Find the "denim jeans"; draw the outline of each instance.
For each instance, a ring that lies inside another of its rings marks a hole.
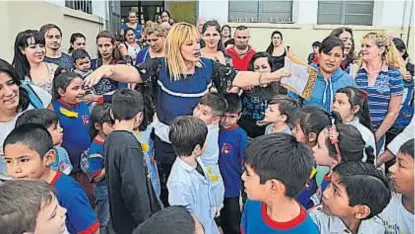
[[[95,203],[96,205],[95,207],[99,222],[100,222],[100,233],[103,234],[109,234],[109,230],[108,230],[110,219],[109,203],[108,194],[108,190],[105,181],[102,181],[95,185],[95,195],[96,199]]]

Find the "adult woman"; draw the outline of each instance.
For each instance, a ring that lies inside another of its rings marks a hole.
[[[228,45],[234,44],[234,42],[231,36],[231,27],[228,25],[223,25],[220,32],[221,35],[221,39],[224,47],[227,48]]]
[[[130,28],[129,28],[124,31],[124,43],[120,43],[120,49],[121,51],[121,47],[125,47],[127,54],[121,54],[124,56],[128,56],[130,57],[132,62],[134,63],[136,59],[137,55],[141,48],[139,44],[136,41],[136,37],[134,29]]]
[[[343,41],[344,45],[344,56],[341,65],[340,65],[343,70],[345,70],[356,60],[356,56],[354,52],[355,48],[355,45],[353,37],[353,32],[351,28],[344,27],[340,27],[340,28],[335,29],[329,34],[332,36],[338,37],[339,38]]]
[[[210,20],[205,23],[202,28],[202,36],[205,43],[205,47],[200,50],[202,57],[209,58],[218,62],[225,65],[232,66],[232,59],[228,56],[227,56],[222,44],[220,37],[220,27],[219,23],[215,20]]]
[[[171,15],[169,12],[170,11],[164,10],[161,13],[161,23],[162,23],[166,22],[170,24],[172,22]]]
[[[264,118],[264,114],[267,107],[268,100],[274,96],[280,94],[287,94],[287,90],[281,86],[277,81],[266,87],[255,87],[252,89],[245,89],[241,95],[242,105],[242,114],[240,119],[239,124],[247,133],[249,137],[254,138],[261,135],[264,135],[265,131],[265,125],[258,126],[258,121],[260,121]],[[269,72],[274,71],[271,57],[268,53],[264,52],[257,52],[252,58],[248,67],[248,71],[261,72]]]
[[[104,76],[123,82],[129,82],[144,83],[146,89],[156,88],[156,93],[155,105],[159,121],[168,125],[176,116],[187,115],[191,115],[194,108],[202,96],[206,95],[213,82],[219,92],[224,92],[232,86],[240,87],[251,86],[255,86],[280,80],[280,78],[289,74],[279,71],[268,73],[257,73],[245,71],[236,72],[231,68],[206,58],[201,58],[199,39],[199,34],[195,26],[187,23],[178,23],[173,26],[166,39],[165,49],[166,53],[165,58],[158,58],[136,65],[137,70],[131,66],[122,65],[110,66],[103,66],[92,73],[85,81],[86,85],[94,85]],[[175,154],[170,144],[157,137],[157,130],[156,133],[155,143],[156,159],[163,168],[159,171],[162,178],[168,178],[171,167],[175,159]],[[162,189],[162,198],[166,199],[166,190]],[[162,179],[161,182],[163,188],[166,182]]]
[[[150,58],[163,57],[165,54],[164,45],[165,43],[166,33],[160,25],[154,22],[148,21],[146,24],[144,31],[144,35],[146,36],[147,44],[148,42],[149,46],[144,48],[137,54],[137,58],[136,59],[135,64],[139,64],[146,61],[150,60]]]
[[[136,39],[139,40],[140,40],[141,37],[142,25],[138,23],[136,12],[132,11],[131,10],[128,14],[128,22],[122,25],[121,28],[120,34],[123,35],[128,28],[131,28],[135,30]]]
[[[382,145],[385,133],[391,128],[399,114],[403,91],[403,82],[401,73],[398,69],[402,68],[401,59],[395,47],[384,33],[372,32],[363,36],[361,49],[360,53],[361,57],[360,66],[355,79],[358,86],[368,93],[368,99],[371,123],[375,130],[375,135],[376,141]]]
[[[266,51],[266,52],[272,56],[273,63],[273,67],[276,69],[280,69],[280,68],[284,67],[285,61],[285,57],[287,54],[292,52],[288,49],[290,48],[283,45],[283,36],[281,32],[277,30],[276,30],[272,33],[271,38],[271,42],[269,46]]]
[[[71,54],[74,50],[79,49],[85,49],[86,47],[86,37],[81,33],[73,33],[70,38],[70,46],[68,50],[68,53]]]
[[[27,30],[19,33],[18,34],[15,41],[14,50],[14,57],[12,63],[18,73],[18,77],[22,80],[28,80],[39,87],[45,90],[46,92],[51,93],[52,89],[52,79],[53,81],[55,70],[59,67],[52,63],[43,62],[45,55],[44,39],[43,34],[35,30]]]
[[[36,108],[47,108],[51,101],[51,97],[48,93],[36,86],[28,85],[28,90],[19,87],[21,84],[21,78],[13,67],[9,63],[4,60],[0,59],[0,154],[3,155],[2,146],[6,137],[14,128],[18,116],[28,110]],[[2,155],[0,158],[0,180],[7,176],[5,163]]]

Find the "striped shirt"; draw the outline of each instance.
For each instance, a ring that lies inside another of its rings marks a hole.
[[[368,93],[368,100],[370,115],[371,122],[372,126],[376,128],[380,126],[388,111],[389,103],[392,96],[403,95],[403,81],[401,73],[396,69],[391,68],[384,65],[379,73],[378,77],[376,79],[374,86],[369,86],[368,81],[368,75],[367,71],[365,67],[360,68],[358,72],[355,80],[358,87],[362,89]]]

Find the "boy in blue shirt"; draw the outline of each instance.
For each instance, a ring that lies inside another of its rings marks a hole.
[[[242,102],[240,98],[237,94],[232,93],[224,95],[228,105],[224,116],[221,121],[221,129],[219,135],[219,164],[220,172],[223,178],[225,189],[224,207],[222,209],[220,218],[222,228],[226,234],[240,233],[240,223],[241,215],[240,202],[241,178],[244,162],[244,156],[243,154],[248,144],[248,138],[247,134],[237,123],[241,116],[242,106]]]
[[[296,141],[295,137],[285,133],[273,133],[256,138],[248,147],[245,152],[245,170],[242,176],[244,183],[245,190],[248,196],[242,217],[241,224],[241,232],[245,234],[268,233],[266,234],[279,233],[283,233],[296,234],[300,233],[315,234],[319,233],[318,228],[304,209],[295,199],[295,195],[299,193],[304,187],[312,170],[314,163],[311,150],[304,144]]]
[[[206,141],[208,130],[204,122],[199,119],[188,116],[176,117],[173,121],[170,127],[169,138],[171,140],[173,148],[177,156],[172,168],[170,175],[167,182],[167,186],[169,195],[168,201],[171,206],[178,205],[184,206],[188,210],[196,215],[205,229],[205,233],[210,234],[219,234],[219,230],[214,219],[218,212],[217,206],[211,188],[212,184],[208,174],[200,157],[203,153],[206,147]]]
[[[14,179],[40,179],[45,181],[52,185],[56,190],[57,198],[60,205],[67,209],[66,218],[66,227],[71,234],[80,233],[99,233],[99,222],[91,206],[85,193],[80,185],[75,180],[59,171],[54,170],[50,168],[51,163],[55,161],[56,156],[56,152],[53,147],[52,138],[48,131],[40,125],[32,124],[25,124],[14,129],[7,137],[3,145],[8,174]]]

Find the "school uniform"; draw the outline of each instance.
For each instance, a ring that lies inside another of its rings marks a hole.
[[[384,226],[386,230],[385,234],[386,233],[397,234],[412,234],[414,230],[414,214],[409,212],[403,205],[402,200],[402,194],[396,194],[392,196],[392,197],[388,205],[379,215],[379,216],[383,221]]]
[[[357,128],[357,129],[360,133],[365,143],[365,146],[363,151],[363,155],[362,162],[366,162],[367,158],[366,149],[370,147],[373,149],[373,154],[376,158],[376,145],[374,133],[369,129],[367,127],[360,123],[359,117],[355,116],[352,120],[348,122],[344,121],[345,124],[353,125],[353,126]],[[375,157],[374,162],[376,165],[376,159]]]

